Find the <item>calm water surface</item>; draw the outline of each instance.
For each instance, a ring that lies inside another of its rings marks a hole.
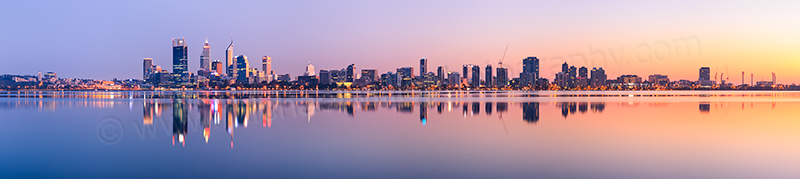
[[[800,117],[800,92],[667,91],[605,92],[369,92],[249,91],[245,92],[0,92],[0,178],[38,177],[165,178],[169,177],[236,178],[560,178],[800,178]]]

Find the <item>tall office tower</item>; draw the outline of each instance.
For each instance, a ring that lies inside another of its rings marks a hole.
[[[536,57],[528,57],[524,59],[523,60],[523,71],[520,75],[520,85],[525,86],[532,86],[536,83],[535,82],[539,77],[539,59]]]
[[[144,58],[143,61],[143,79],[145,80],[149,78],[150,74],[152,74],[154,69],[154,67],[152,62],[152,58]],[[41,72],[39,72],[39,76],[41,76]]]
[[[237,81],[240,83],[245,84],[249,83],[249,75],[248,71],[249,67],[249,64],[245,55],[240,55],[236,56],[237,72]]]
[[[396,86],[409,86],[412,84],[414,75],[413,68],[414,67],[402,67],[396,69],[397,78],[399,78],[399,80],[397,80],[399,84]]]
[[[235,59],[234,61],[233,50],[234,45],[233,40],[233,36],[231,36],[231,42],[229,46],[227,47],[226,52],[226,71],[227,75],[231,77],[235,77],[237,72],[237,67]]]
[[[468,80],[469,80],[470,76],[469,75],[469,71],[472,65],[466,64],[468,65],[463,65],[462,74],[461,73],[462,78],[464,78]]]
[[[773,71],[772,73],[772,85],[777,85],[776,80],[776,75]]]
[[[459,73],[457,72],[448,72],[447,84],[450,86],[458,86],[461,79],[461,77]]]
[[[421,60],[420,58],[420,76],[425,76],[426,73],[427,75],[427,68],[428,60],[426,58],[422,58]]]
[[[485,80],[484,85],[488,88],[490,88],[494,86],[493,79],[492,81],[493,77],[492,67],[491,65],[487,65],[485,68]]]
[[[506,68],[503,68],[501,67],[496,69],[497,73],[497,81],[496,83],[497,87],[504,87],[508,85],[508,73]]]
[[[356,73],[355,75],[356,68],[354,64],[349,64],[346,70],[346,82],[354,82],[355,77],[356,79]]]
[[[373,82],[377,80],[378,80],[376,74],[377,76],[377,70],[375,69],[362,69],[361,72],[361,79],[364,79],[368,81],[366,82]]]
[[[528,57],[524,59],[523,60],[523,72],[531,73],[535,74],[533,76],[533,79],[535,79],[539,78],[539,59],[536,57]]]
[[[562,71],[560,71],[566,73],[564,74],[568,73],[569,67],[569,66],[566,62],[562,64]]]
[[[699,81],[710,80],[710,68],[708,67],[701,67],[699,71]]]
[[[319,74],[319,83],[322,84],[331,84],[331,75],[330,71],[322,69],[323,70],[320,70],[318,74]]]
[[[271,57],[269,56],[263,56],[262,59],[262,70],[263,70],[265,74],[270,75],[272,74],[271,61]]]
[[[189,77],[188,66],[188,47],[185,42],[184,37],[179,39],[173,39],[173,77],[176,79],[175,82],[180,83],[184,83],[188,82]]]
[[[209,49],[210,51],[210,46],[207,39],[206,38],[203,48],[200,59],[200,69],[208,71],[211,67],[210,66],[210,54]]]
[[[754,83],[752,82],[754,81],[753,77],[754,77],[753,73],[751,73],[751,81],[750,86],[753,86]]]
[[[741,84],[744,85],[745,83],[745,73],[746,72],[742,71]]]
[[[224,75],[225,74],[224,71],[225,68],[223,63],[217,60],[216,60],[212,62],[211,66],[211,70],[214,72],[215,72],[220,75]]]
[[[581,77],[585,79],[588,79],[588,73],[587,75],[588,70],[587,68],[582,66],[582,67],[579,68],[578,73],[578,77]]]
[[[475,88],[480,87],[480,68],[478,65],[474,65],[472,68],[472,75],[471,73],[472,78],[471,85]]]
[[[591,70],[590,85],[596,87],[605,86],[606,84],[607,77],[603,68],[602,67],[600,68],[594,68]]]
[[[314,76],[316,75],[315,72],[314,66],[309,62],[307,66],[306,67],[306,71],[304,72],[304,76]]]
[[[568,70],[568,86],[570,87],[574,87],[576,86],[577,72],[577,68],[573,66],[570,66]]]
[[[446,77],[445,74],[446,76],[446,74],[443,67],[441,66],[440,65],[437,69],[437,74],[436,79],[437,77],[437,83],[440,84],[444,82]]]

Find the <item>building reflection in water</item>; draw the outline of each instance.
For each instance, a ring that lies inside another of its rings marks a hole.
[[[539,103],[537,102],[524,102],[526,103],[522,103],[523,119],[525,121],[529,123],[535,123],[539,121]]]
[[[485,111],[486,111],[485,113],[490,116],[492,115],[492,111],[493,103],[491,102],[486,102],[485,105]]]
[[[483,107],[487,116],[497,115],[497,118],[502,120],[503,114],[509,111],[508,105],[520,105],[522,114],[522,120],[527,123],[537,123],[540,119],[540,107],[551,103],[527,102],[478,102],[363,102],[343,101],[333,102],[311,101],[250,100],[215,99],[197,100],[173,99],[171,102],[145,101],[143,105],[143,124],[148,125],[153,125],[154,121],[164,108],[173,109],[172,132],[172,142],[174,146],[177,142],[184,147],[190,129],[202,133],[204,142],[209,143],[212,128],[223,124],[230,138],[230,144],[233,148],[234,138],[234,130],[246,130],[251,122],[261,122],[263,127],[271,127],[274,119],[294,118],[302,115],[309,120],[319,111],[332,111],[354,116],[357,108],[362,112],[380,112],[379,108],[393,110],[397,113],[406,113],[415,114],[414,108],[418,108],[419,120],[421,125],[427,125],[428,119],[441,117],[442,115],[429,116],[429,109],[436,108],[437,113],[453,112],[453,108],[461,107],[464,117],[484,117],[479,115]],[[563,117],[576,113],[601,112],[605,109],[605,103],[601,102],[554,102],[555,107],[561,107]],[[196,111],[200,119],[190,119],[189,111]],[[260,111],[262,120],[250,121],[250,116],[257,116]],[[709,104],[701,104],[701,111],[708,111]]]
[[[472,105],[472,115],[479,115],[480,113],[480,103],[478,102],[473,102]]]
[[[576,112],[585,113],[590,110],[593,112],[602,113],[606,106],[605,102],[560,102],[555,104],[560,107],[562,116],[566,119],[570,114],[575,114]]]
[[[419,111],[420,116],[420,120],[422,124],[422,125],[426,125],[427,121],[427,103],[425,102],[421,102],[420,105],[420,113]]]
[[[701,102],[699,105],[699,109],[701,113],[709,113],[710,111],[710,104],[707,102]]]
[[[184,147],[185,145],[185,137],[187,136],[188,128],[188,107],[184,99],[174,99],[173,102],[173,128],[172,126],[173,131],[172,142],[174,146],[176,138]]]

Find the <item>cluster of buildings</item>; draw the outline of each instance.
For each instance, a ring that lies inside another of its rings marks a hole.
[[[214,60],[210,61],[210,45],[206,39],[200,58],[200,64],[197,73],[188,72],[188,47],[184,38],[177,38],[172,40],[173,58],[173,71],[170,72],[157,65],[153,64],[153,58],[143,58],[143,82],[147,85],[163,87],[172,87],[217,86],[237,84],[254,84],[266,82],[267,83],[277,80],[290,81],[289,75],[275,75],[271,68],[271,56],[262,56],[262,70],[250,66],[248,56],[242,55],[233,56],[233,50],[234,46],[233,39],[226,49],[224,61]]]

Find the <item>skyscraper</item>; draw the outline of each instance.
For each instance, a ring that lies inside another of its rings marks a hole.
[[[494,86],[493,80],[491,79],[493,78],[492,67],[491,65],[487,65],[485,68],[485,80],[484,85],[488,88],[490,88]]]
[[[426,58],[422,58],[421,60],[420,58],[420,76],[424,76],[427,72],[427,68],[428,60]]]
[[[439,84],[441,84],[445,81],[446,75],[444,68],[441,66],[440,65],[437,69],[437,80]]]
[[[152,62],[152,58],[144,58],[143,61],[143,79],[145,80],[149,78],[150,74],[152,74],[154,69],[153,63]],[[39,75],[41,79],[41,72],[39,72]]]
[[[227,47],[226,52],[226,71],[227,75],[231,77],[235,77],[237,72],[237,66],[235,60],[234,62],[233,49],[234,45],[233,40],[233,36],[231,36],[231,42],[229,46]]]
[[[354,82],[355,76],[356,76],[355,72],[356,68],[354,64],[349,64],[346,70],[346,82]]]
[[[607,78],[607,77],[603,68],[602,67],[600,68],[594,68],[591,70],[590,85],[594,87],[606,86],[605,85]]]
[[[214,72],[215,72],[220,75],[224,75],[225,74],[224,70],[225,68],[223,63],[217,60],[216,60],[212,62],[211,66],[211,70]]]
[[[188,47],[185,42],[184,38],[172,39],[173,43],[173,77],[177,83],[183,84],[188,82],[189,77],[188,66]]]
[[[402,67],[396,69],[397,78],[399,78],[398,83],[400,83],[396,86],[409,86],[412,84],[414,75],[413,68],[414,67]]]
[[[523,60],[523,71],[520,75],[520,85],[525,86],[534,86],[535,82],[539,77],[539,59],[536,57],[528,57],[524,59]]]
[[[587,73],[588,69],[587,68],[582,66],[582,67],[579,68],[578,73],[578,77],[588,78]]]
[[[304,74],[304,76],[314,76],[316,75],[315,72],[314,66],[309,62],[307,66],[306,65],[306,70]]]
[[[567,74],[569,79],[568,80],[568,86],[570,87],[574,87],[576,86],[577,72],[577,68],[573,66],[570,66]]]
[[[262,59],[262,70],[263,70],[265,74],[270,75],[272,74],[271,63],[271,57],[269,56],[263,56]]]
[[[208,71],[211,67],[210,66],[210,46],[207,39],[206,38],[203,48],[203,50],[200,57],[200,69]]]
[[[469,74],[469,71],[471,67],[471,65],[465,64],[467,65],[463,65],[462,74],[460,75],[464,78],[468,78],[467,79],[471,76],[467,75]]]
[[[699,81],[708,80],[710,80],[710,68],[708,67],[701,67],[699,71]]]
[[[507,73],[508,75],[507,69],[501,67],[496,69],[497,73],[497,81],[496,83],[497,87],[501,88],[504,87],[508,84],[508,78],[509,80]]]
[[[319,83],[322,84],[330,84],[331,82],[331,73],[327,70],[321,69],[318,74],[319,76]]]
[[[376,74],[377,76],[377,71],[374,69],[362,69],[361,72],[361,79],[364,79],[368,81],[366,82],[375,82],[377,79],[378,81]]]
[[[237,72],[237,82],[245,84],[249,84],[249,75],[248,71],[249,67],[249,64],[245,55],[239,55],[237,56],[236,56]]]
[[[478,65],[474,65],[472,68],[472,75],[471,73],[472,78],[471,85],[474,87],[472,88],[476,88],[480,87],[480,68]]]

